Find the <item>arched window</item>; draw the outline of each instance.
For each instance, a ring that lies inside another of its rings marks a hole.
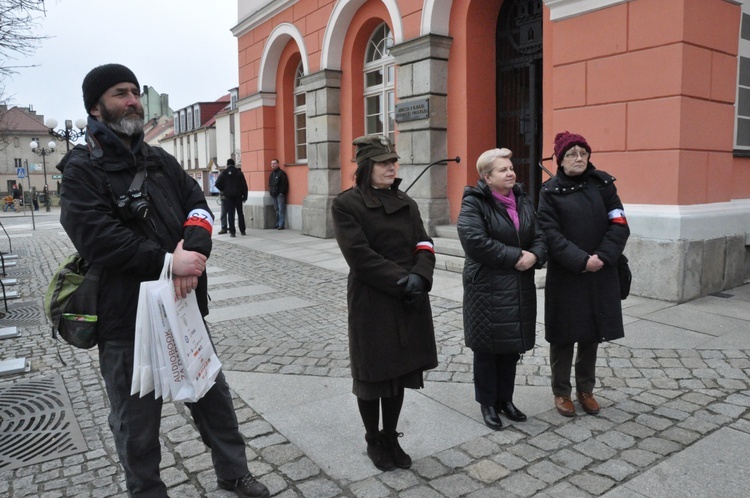
[[[301,79],[304,75],[304,69],[301,60],[295,72],[294,91],[294,105],[295,147],[295,154],[296,162],[307,162],[307,146],[306,123],[306,95],[303,87],[301,84]]]
[[[395,118],[395,102],[394,87],[395,73],[394,60],[390,53],[390,48],[394,43],[389,26],[385,22],[376,28],[369,40],[365,56],[364,75],[365,133],[370,134],[378,133],[386,135],[394,144]]]

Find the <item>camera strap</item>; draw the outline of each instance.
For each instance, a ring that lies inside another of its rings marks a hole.
[[[145,164],[143,168],[139,169],[136,174],[132,181],[130,186],[128,192],[140,192],[143,186],[144,181],[147,175]]]

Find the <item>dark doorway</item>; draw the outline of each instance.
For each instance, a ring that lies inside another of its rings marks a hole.
[[[504,0],[499,14],[496,33],[497,109],[497,147],[506,147],[513,151],[513,161],[519,183],[523,183],[524,188],[536,205],[538,192],[541,186],[541,174],[537,164],[542,158],[542,15],[543,5],[542,0]]]

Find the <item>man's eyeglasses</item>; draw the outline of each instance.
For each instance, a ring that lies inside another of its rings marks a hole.
[[[574,152],[573,151],[566,153],[563,157],[566,159],[574,159],[579,156],[583,159],[587,159],[589,157],[589,153],[586,151]]]

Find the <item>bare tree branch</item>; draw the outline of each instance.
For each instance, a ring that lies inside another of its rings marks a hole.
[[[38,25],[39,18],[46,14],[44,0],[0,0],[0,78],[15,73],[19,68],[24,66],[11,65],[8,60],[14,60],[20,56],[29,56],[38,48],[39,42],[48,37],[35,34],[35,29]]]

